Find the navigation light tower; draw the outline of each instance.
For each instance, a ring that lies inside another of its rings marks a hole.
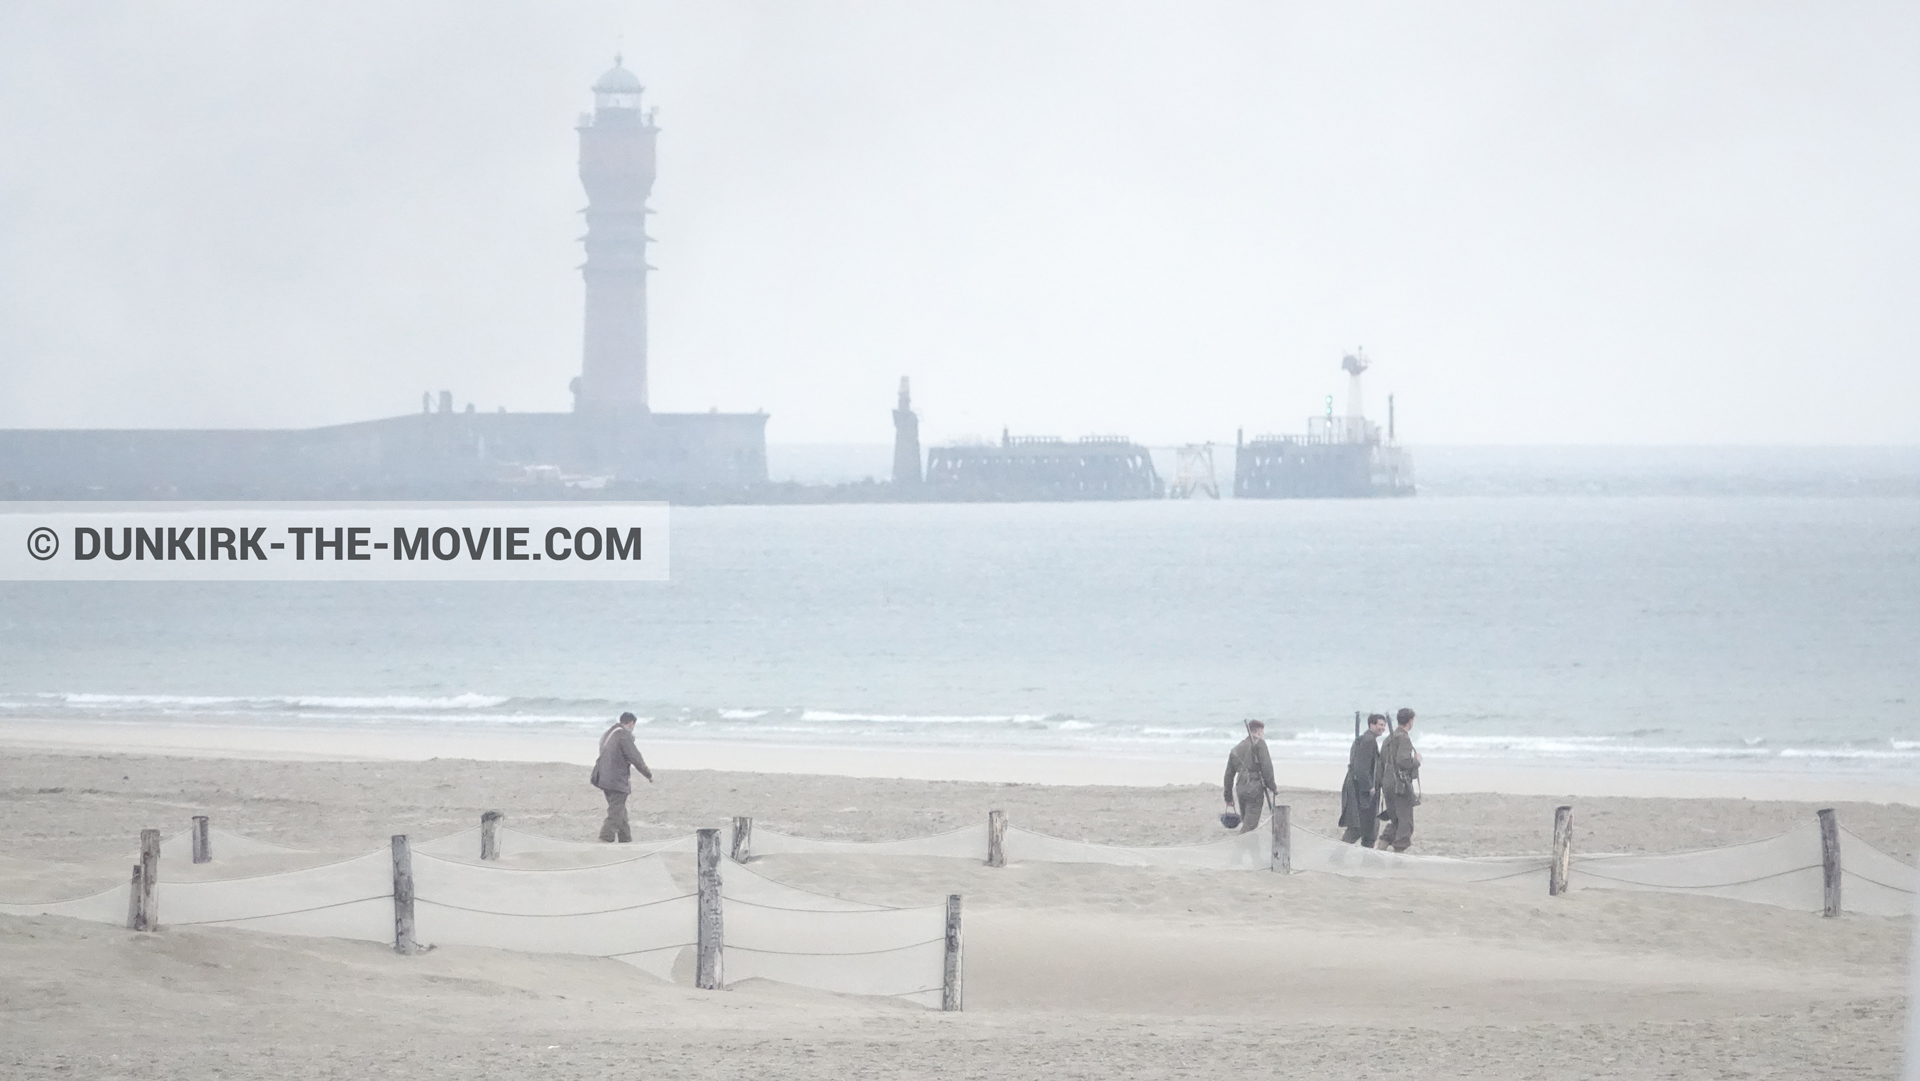
[[[641,112],[642,84],[617,55],[613,65],[593,86],[595,109],[579,120],[579,174],[587,195],[584,277],[585,310],[582,372],[573,383],[575,411],[611,416],[644,414],[648,411],[647,363],[647,262],[646,205],[655,176],[656,127],[652,112]]]
[[[1341,366],[1350,376],[1349,381],[1346,416],[1348,421],[1349,438],[1356,438],[1354,433],[1364,433],[1364,405],[1362,375],[1370,366],[1370,360],[1365,356],[1363,346],[1344,356]]]

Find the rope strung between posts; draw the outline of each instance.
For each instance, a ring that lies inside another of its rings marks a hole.
[[[341,866],[377,855],[384,856],[389,852],[386,848],[380,848],[362,854],[308,867],[298,867],[287,870],[263,872],[257,874],[215,879],[193,880],[177,883],[183,885],[220,885],[275,877],[299,875]]]
[[[666,950],[688,948],[698,946],[693,942],[678,944],[610,954],[600,956],[610,959],[614,959],[648,953],[659,952]]]
[[[502,826],[499,833],[560,845],[575,851],[584,850],[603,851],[618,847],[611,842],[585,842]],[[634,851],[656,852],[688,843],[689,838],[684,834],[676,834],[668,837],[626,842],[620,842],[620,846],[630,846]],[[480,831],[477,827],[470,827],[453,836],[478,835]]]
[[[1585,860],[1618,858],[1626,856],[1641,857],[1675,857],[1735,852],[1740,849],[1766,845],[1803,832],[1813,832],[1817,827],[1810,824],[1791,828],[1780,833],[1757,839],[1728,845],[1703,847],[1670,852],[1621,853],[1595,854],[1585,856],[1575,855],[1575,863]]]
[[[1470,880],[1473,884],[1498,881],[1534,874],[1547,869],[1545,864],[1535,866],[1531,866],[1500,875]]]
[[[662,854],[659,850],[608,862],[569,867],[537,868],[500,866],[490,861],[483,862],[445,857],[414,849],[413,856],[459,866],[482,870],[515,873],[535,873],[550,874],[595,871],[650,859]]]
[[[416,902],[470,913],[519,918],[561,918],[579,916],[591,916],[631,911],[693,897],[697,894],[689,893],[657,900],[613,908],[578,912],[552,913],[523,913],[473,908],[427,898],[416,896]]]
[[[1911,895],[1916,891],[1910,887],[1903,887],[1883,882],[1843,866],[1843,875],[1849,875],[1874,885],[1894,891]],[[1844,826],[1840,826],[1838,833],[1869,850],[1878,851],[1872,844]],[[1901,861],[1894,857],[1888,857],[1895,859],[1906,868],[1906,861]]]
[[[1871,877],[1852,870],[1842,869],[1843,876],[1854,878],[1893,891],[1910,895],[1916,893],[1913,889],[1885,883]]]
[[[23,907],[63,905],[100,898],[124,890],[126,886],[121,885],[78,897],[49,901],[8,901],[0,900],[0,905]]]
[[[1211,848],[1222,844],[1219,840],[1176,845],[1152,846],[1131,846],[1083,840],[1076,840],[1010,825],[1006,828],[1008,833],[1023,833],[1030,836],[1066,844],[1079,845],[1111,851],[1134,854],[1144,853],[1179,852]],[[1042,859],[1036,862],[1053,862]]]
[[[1630,885],[1644,885],[1650,889],[1725,889],[1734,885],[1749,885],[1775,877],[1782,877],[1820,869],[1820,864],[1808,864],[1802,868],[1794,868],[1757,877],[1744,877],[1738,881],[1709,881],[1695,885],[1669,885],[1655,881],[1641,881],[1635,877],[1623,877],[1606,875],[1574,863],[1574,868],[1584,874]]]
[[[211,838],[229,838],[285,852],[296,853],[307,853],[315,850],[296,848],[262,840],[256,837],[210,826],[208,832]],[[192,830],[184,831],[175,837],[191,836]]]
[[[725,943],[722,949],[783,956],[835,957],[866,956],[897,952],[937,943],[944,944],[946,936],[942,936],[900,946],[874,950],[837,952],[772,950],[741,946],[733,943]]]
[[[756,823],[755,828],[763,833],[783,838],[805,842],[810,841],[832,844],[859,845],[892,845],[906,842],[934,840],[950,837],[973,830],[977,826],[963,826],[938,833],[875,841],[840,838],[808,837],[797,834],[788,833],[764,824]],[[807,853],[770,853],[774,855],[801,854]]]
[[[855,914],[877,912],[906,912],[944,910],[944,905],[905,907],[878,905],[855,909],[824,909],[802,908],[774,905],[740,899],[726,894],[723,889],[722,898],[725,902],[769,910],[808,913]],[[831,897],[824,894],[812,894],[816,896]],[[792,889],[799,889],[799,887],[786,887]]]
[[[846,902],[848,899],[798,886],[788,884],[750,870],[742,869],[747,874],[785,889],[835,901]],[[904,910],[890,906],[874,904],[868,910]],[[722,889],[725,897],[726,886],[723,876]],[[793,911],[819,911],[810,909],[796,909]],[[742,901],[738,903],[753,904],[754,902]],[[853,903],[868,904],[865,902],[855,902]],[[763,905],[759,907],[775,907]],[[727,897],[728,901],[735,898]],[[939,907],[937,906],[921,906],[925,907]]]
[[[222,919],[190,921],[170,921],[175,926],[194,926],[243,922],[294,915],[380,900],[392,900],[393,893],[385,894],[282,912]]]

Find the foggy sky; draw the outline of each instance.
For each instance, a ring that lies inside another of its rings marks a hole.
[[[642,78],[663,130],[652,223],[652,397],[656,410],[768,410],[770,442],[884,442],[896,379],[913,376],[925,436],[1120,433],[1159,443],[1298,429],[1329,393],[1345,408],[1341,353],[1362,344],[1374,359],[1371,414],[1395,392],[1405,440],[1427,443],[1910,443],[1920,440],[1920,215],[1920,9],[1906,4],[916,4],[0,3],[0,426],[306,426],[417,411],[422,390],[451,389],[461,406],[563,411],[580,360],[580,222],[573,125],[616,49]]]

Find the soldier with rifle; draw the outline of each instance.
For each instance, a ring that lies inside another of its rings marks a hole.
[[[1277,792],[1269,749],[1264,740],[1264,722],[1251,719],[1245,722],[1247,735],[1230,753],[1224,776],[1223,790],[1229,817],[1233,816],[1237,802],[1239,832],[1246,833],[1258,827],[1263,809],[1270,795]]]
[[[1381,816],[1389,822],[1376,847],[1404,853],[1410,845],[1414,828],[1414,808],[1419,800],[1417,789],[1421,757],[1412,745],[1410,731],[1416,715],[1411,708],[1401,708],[1396,715],[1397,727],[1381,746],[1379,758],[1380,789],[1386,806]]]

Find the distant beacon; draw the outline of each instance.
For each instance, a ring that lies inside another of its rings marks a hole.
[[[613,65],[593,86],[595,109],[579,121],[579,174],[587,195],[585,247],[586,259],[580,268],[586,285],[582,374],[573,384],[575,411],[606,416],[645,414],[648,410],[647,363],[647,203],[655,177],[656,128],[651,112],[641,112],[642,83],[617,55]]]
[[[1411,455],[1398,444],[1393,421],[1393,397],[1388,395],[1388,426],[1383,440],[1380,426],[1365,418],[1362,376],[1373,364],[1361,348],[1345,355],[1340,366],[1349,376],[1347,415],[1335,416],[1332,396],[1326,397],[1326,414],[1308,418],[1306,435],[1261,435],[1250,441],[1238,440],[1234,489],[1235,498],[1294,498],[1408,496],[1416,494]]]
[[[662,499],[686,502],[762,501],[767,480],[766,413],[656,412],[649,407],[646,219],[655,170],[656,129],[651,112],[642,112],[642,83],[618,58],[593,87],[594,111],[579,118],[579,171],[586,193],[584,349],[571,412],[477,411],[471,402],[456,412],[452,391],[425,396],[421,412],[302,430],[0,430],[0,498],[69,499],[293,499],[391,498],[430,499],[522,498],[532,493]]]

